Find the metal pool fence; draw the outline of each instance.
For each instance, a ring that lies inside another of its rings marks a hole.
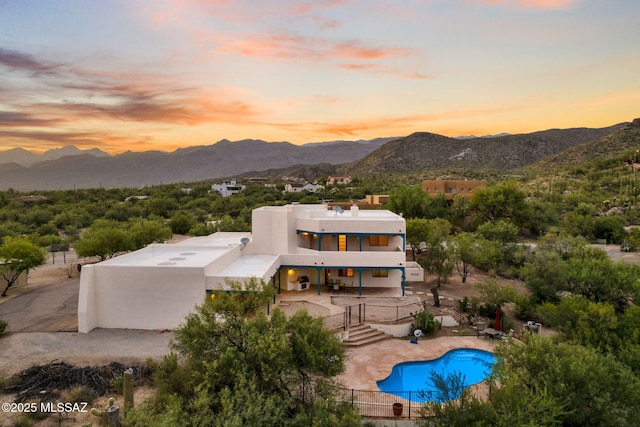
[[[415,391],[401,392],[396,393],[397,395],[376,391],[364,391],[344,388],[339,390],[338,395],[338,399],[343,402],[348,402],[357,408],[361,416],[365,418],[417,418],[423,403],[417,401],[420,393]]]
[[[350,325],[369,322],[374,323],[396,324],[400,323],[409,322],[412,320],[411,314],[422,310],[424,306],[420,303],[414,302],[405,304],[391,305],[364,303],[346,306],[344,312],[339,314],[323,317],[326,326],[332,329],[341,329],[346,330]]]

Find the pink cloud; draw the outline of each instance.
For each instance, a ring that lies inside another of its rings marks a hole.
[[[413,72],[415,73],[406,74],[402,77],[408,79],[429,79],[433,77],[422,73],[417,72]]]
[[[496,5],[512,5],[524,9],[545,9],[550,10],[567,9],[579,0],[475,0],[481,3]]]
[[[339,67],[343,69],[359,71],[364,70],[376,70],[380,68],[377,65],[373,64],[340,64]]]
[[[230,54],[238,54],[251,57],[279,59],[301,59],[315,61],[325,61],[332,58],[346,58],[354,60],[373,60],[401,56],[407,56],[411,53],[411,49],[369,46],[353,41],[338,43],[322,39],[299,36],[281,35],[271,36],[238,38],[218,37],[218,43],[222,52]]]

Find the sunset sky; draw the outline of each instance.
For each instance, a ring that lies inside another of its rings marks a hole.
[[[425,131],[451,136],[521,133],[552,128],[603,127],[640,117],[640,0],[305,0],[123,0],[119,1],[39,0],[0,0],[0,152],[17,146],[36,152],[72,144],[81,149],[97,147],[114,154],[126,151],[167,150],[196,145],[210,145],[221,139],[258,139],[299,144],[318,141],[370,139]]]

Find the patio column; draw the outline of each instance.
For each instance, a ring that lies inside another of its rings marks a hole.
[[[274,273],[273,277],[272,275],[271,281],[273,284],[274,290],[275,291],[276,287],[276,274]],[[277,292],[274,292],[273,299],[274,306],[276,303],[276,293]],[[279,285],[279,271],[281,270],[278,270],[278,287]]]
[[[277,293],[280,294],[281,294],[281,273],[282,267],[278,268],[278,286]]]
[[[401,282],[402,294],[403,298],[405,295],[405,277],[406,279],[405,273],[405,269],[404,266],[401,270],[402,276]]]
[[[362,296],[362,269],[360,268],[358,268],[359,276],[359,296]]]
[[[320,295],[321,295],[321,268],[316,268],[317,270],[317,277],[318,283],[317,294]]]

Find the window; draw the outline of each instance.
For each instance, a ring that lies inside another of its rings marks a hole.
[[[347,236],[345,235],[338,235],[338,251],[346,251],[347,249]]]
[[[342,269],[338,269],[338,276],[343,277],[354,277],[354,269],[352,268],[340,268]]]
[[[372,269],[372,277],[388,277],[388,269]]]
[[[369,236],[369,246],[388,246],[388,236],[384,235],[372,235],[374,236]]]

